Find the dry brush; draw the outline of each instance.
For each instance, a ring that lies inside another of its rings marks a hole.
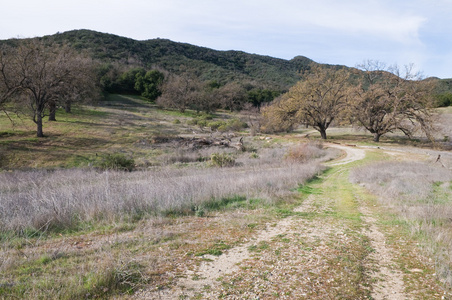
[[[283,194],[321,172],[323,167],[314,161],[302,163],[284,160],[279,152],[266,151],[275,156],[259,159],[263,162],[258,164],[256,159],[249,159],[234,167],[228,168],[212,168],[199,166],[182,168],[167,166],[147,171],[130,172],[85,170],[45,170],[6,172],[0,174],[0,231],[8,231],[21,232],[29,229],[43,231],[50,229],[70,229],[87,222],[105,222],[128,221],[147,216],[173,214],[190,214],[194,207],[202,206],[205,201],[219,201],[225,198],[240,196],[248,199],[259,198],[270,202],[275,201]]]

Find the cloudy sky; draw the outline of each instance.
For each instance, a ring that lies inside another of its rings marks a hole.
[[[237,50],[287,59],[302,55],[321,63],[338,64],[353,66],[368,59],[372,59],[401,66],[412,63],[427,76],[436,76],[442,78],[452,78],[452,0],[263,0],[75,0],[15,0],[2,2],[0,24],[0,39],[42,36],[75,29],[89,29],[142,40],[151,39],[159,37],[220,50]]]

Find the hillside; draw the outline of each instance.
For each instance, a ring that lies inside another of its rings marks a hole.
[[[165,39],[155,39],[140,41],[111,34],[107,34],[88,30],[75,30],[43,37],[45,40],[53,39],[58,43],[66,43],[77,49],[87,50],[95,58],[105,62],[115,62],[126,65],[135,66],[141,66],[146,68],[159,67],[172,72],[178,73],[182,64],[187,68],[195,70],[203,80],[215,80],[223,83],[233,80],[249,81],[280,89],[285,89],[295,83],[299,78],[298,73],[314,61],[302,56],[298,56],[291,60],[280,59],[266,56],[251,54],[240,51],[220,51],[188,44],[175,42]]]
[[[143,67],[147,69],[158,68],[176,74],[189,70],[203,81],[215,81],[223,85],[233,81],[237,81],[257,87],[281,91],[285,91],[300,80],[300,71],[307,69],[310,64],[318,64],[312,60],[301,55],[288,60],[261,55],[247,53],[242,51],[221,51],[199,46],[159,38],[140,41],[112,34],[104,33],[84,29],[82,30],[74,30],[41,37],[42,40],[53,41],[59,44],[67,44],[76,49],[86,51],[95,59],[107,65],[119,66],[123,71],[135,67]],[[440,81],[438,94],[446,94],[447,99],[441,101],[450,104],[451,79],[431,78]],[[332,67],[344,67],[356,73],[356,69],[338,65],[328,65]],[[10,43],[17,40],[4,40],[0,43]]]

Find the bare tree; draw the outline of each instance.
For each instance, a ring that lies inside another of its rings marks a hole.
[[[26,41],[22,41],[18,47],[9,51],[7,60],[13,63],[15,71],[3,78],[3,84],[8,84],[15,87],[15,92],[18,96],[17,99],[24,99],[26,104],[31,110],[31,116],[37,127],[37,137],[43,137],[43,119],[46,113],[46,109],[50,108],[51,113],[55,112],[56,105],[60,99],[69,95],[82,94],[86,91],[92,91],[94,80],[90,77],[93,73],[91,69],[92,65],[91,60],[84,56],[79,54],[67,46],[46,45],[37,39]]]
[[[162,106],[168,108],[174,108],[179,110],[182,112],[191,107],[193,107],[193,105],[197,100],[200,96],[200,92],[202,88],[201,82],[194,77],[188,74],[180,75],[169,75],[163,84],[162,90],[162,95],[157,99],[157,103]]]
[[[233,111],[242,109],[245,102],[245,98],[246,96],[244,86],[237,82],[231,82],[219,88],[218,93],[218,101],[221,106],[226,109]]]
[[[354,91],[350,108],[350,116],[353,122],[363,127],[374,135],[373,140],[378,143],[382,135],[399,130],[409,137],[419,128],[430,138],[432,128],[431,115],[431,110],[433,103],[431,96],[434,88],[434,81],[427,80],[423,80],[421,74],[413,71],[413,65],[405,66],[403,73],[398,66],[393,66],[386,68],[384,64],[377,61],[368,60],[357,67],[364,71],[364,80]]]
[[[253,136],[260,132],[261,124],[261,116],[259,107],[255,107],[252,103],[246,103],[243,108],[241,112],[246,116],[248,125],[249,125],[250,131],[250,135]]]
[[[19,90],[22,83],[24,79],[21,75],[19,71],[19,66],[17,65],[17,61],[13,58],[14,52],[11,47],[4,45],[4,44],[0,46],[0,109],[3,109],[3,105],[8,101],[10,101],[13,97]]]

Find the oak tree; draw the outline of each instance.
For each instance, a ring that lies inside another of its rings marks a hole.
[[[151,70],[147,72],[141,71],[143,72],[137,72],[135,76],[135,90],[139,91],[143,97],[147,98],[151,101],[155,101],[158,97],[162,95],[161,87],[164,79],[164,74],[157,70]]]
[[[66,98],[66,102],[69,95],[81,95],[86,92],[90,92],[94,89],[92,76],[92,61],[88,58],[76,52],[72,49],[66,46],[58,46],[54,44],[47,44],[37,39],[20,41],[19,46],[9,49],[6,59],[14,65],[15,70],[1,80],[3,85],[15,86],[15,101],[22,100],[31,112],[31,116],[37,127],[37,137],[43,137],[43,118],[50,109],[50,114],[55,113],[55,108],[60,99]]]
[[[322,140],[327,138],[326,131],[329,127],[341,114],[347,104],[347,100],[349,95],[349,81],[350,73],[346,70],[342,68],[330,67],[324,67],[317,65],[312,65],[310,69],[304,72],[301,80],[271,106],[265,109],[264,115],[270,115],[284,124],[287,129],[296,124],[304,124],[312,127],[320,132]]]
[[[3,105],[7,102],[11,100],[15,94],[17,94],[24,79],[19,71],[19,66],[14,58],[14,50],[10,47],[4,44],[0,46],[0,109],[3,109]]]
[[[432,110],[434,102],[432,98],[435,82],[431,80],[423,79],[420,73],[413,71],[413,65],[405,66],[403,72],[397,65],[386,68],[385,64],[377,61],[369,60],[357,66],[365,73],[362,81],[354,90],[352,100],[350,103],[350,117],[353,122],[364,128],[373,134],[373,141],[378,142],[383,135],[397,131],[399,131],[411,138],[415,132],[420,129],[430,138],[432,127]]]

